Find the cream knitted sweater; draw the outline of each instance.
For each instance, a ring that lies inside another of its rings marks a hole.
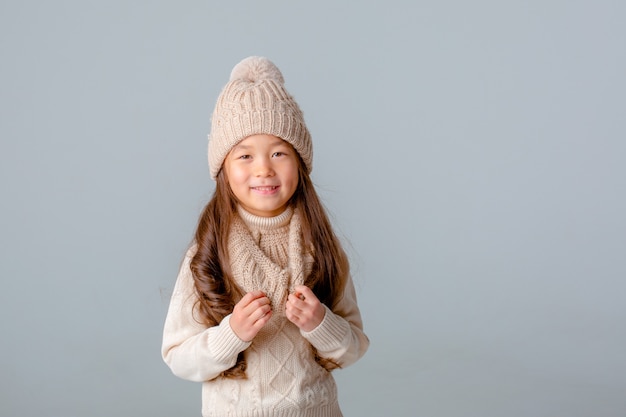
[[[285,317],[284,308],[286,297],[294,285],[302,284],[305,274],[310,271],[312,259],[303,249],[299,216],[289,207],[283,214],[272,218],[256,217],[240,209],[229,236],[229,249],[233,276],[244,292],[260,289],[272,300],[273,316],[252,342],[244,342],[235,335],[229,324],[230,315],[225,317],[218,326],[207,328],[194,320],[194,304],[197,298],[190,269],[190,260],[194,253],[193,246],[188,252],[183,262],[173,293],[165,323],[162,350],[164,360],[178,377],[203,383],[202,412],[203,417],[232,416],[248,417],[265,416],[291,416],[330,417],[341,416],[334,377],[314,360],[311,345],[315,347],[320,355],[346,367],[360,358],[368,348],[369,342],[362,329],[362,323],[352,280],[348,277],[344,295],[332,311],[327,306],[325,316],[321,324],[310,332],[301,331]],[[238,380],[219,377],[220,373],[234,365],[240,351],[245,351],[247,380]]]

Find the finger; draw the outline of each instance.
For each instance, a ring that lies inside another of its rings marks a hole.
[[[266,297],[266,295],[263,291],[257,290],[253,291],[252,291],[246,294],[246,296],[250,296],[250,301],[261,298]]]
[[[253,324],[267,314],[267,312],[262,309],[255,309],[249,313],[248,318],[250,324]]]
[[[294,323],[297,324],[300,320],[300,319],[297,313],[292,310],[286,310],[285,314],[288,319],[289,320]]]
[[[293,295],[295,299],[293,302],[294,305],[301,310],[307,310],[311,308],[315,308],[320,302],[319,301],[311,289],[305,286],[299,286],[294,289],[296,290]]]
[[[262,297],[252,300],[243,310],[244,314],[254,320],[255,319],[271,310],[271,303],[268,297]]]
[[[302,300],[311,299],[315,299],[316,298],[313,292],[309,287],[302,285],[294,286],[295,294],[299,295],[299,298]]]
[[[288,305],[292,310],[300,312],[302,309],[306,308],[306,304],[304,301],[303,296],[301,293],[295,292],[297,293],[290,294],[288,297]]]
[[[251,291],[253,292],[246,293],[241,299],[238,303],[239,304],[243,307],[248,305],[251,302],[256,299],[265,295],[260,291]]]
[[[256,303],[259,305],[261,305],[256,302],[259,300],[267,300],[260,304],[265,304],[269,303],[269,301],[263,292],[259,291],[252,291],[254,292],[247,293],[241,300],[239,304],[241,304],[241,308],[245,309]]]
[[[270,320],[272,315],[272,311],[268,311],[268,312],[258,319],[253,325],[256,329],[260,329],[261,328]]]

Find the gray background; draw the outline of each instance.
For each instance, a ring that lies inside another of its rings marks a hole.
[[[303,108],[316,145],[313,178],[350,253],[371,349],[358,364],[336,373],[346,416],[626,416],[626,219],[626,122],[626,3],[621,1],[519,1],[345,2],[111,1],[1,1],[0,6],[0,133],[1,137],[0,276],[0,416],[198,416],[201,385],[176,379],[160,360],[161,329],[178,266],[212,186],[206,164],[206,136],[214,103],[234,64],[247,55],[267,55],[282,68],[288,88]]]

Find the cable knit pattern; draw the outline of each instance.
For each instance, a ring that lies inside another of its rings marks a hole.
[[[283,315],[287,295],[293,291],[293,287],[304,283],[304,255],[299,215],[289,208],[279,216],[271,218],[254,216],[239,207],[240,217],[235,218],[229,238],[229,253],[231,257],[232,269],[235,278],[245,292],[261,289],[270,298],[274,312]],[[306,255],[310,265],[312,259],[310,255]]]
[[[284,79],[279,69],[268,58],[252,56],[241,61],[232,70],[230,80],[219,95],[211,120],[211,132],[209,136],[208,155],[211,178],[216,178],[229,151],[244,138],[254,134],[266,134],[279,137],[293,146],[301,157],[308,173],[312,170],[313,151],[311,137],[298,104],[286,89]]]
[[[191,248],[181,268],[165,324],[162,352],[164,359],[175,374],[183,378],[203,382],[203,417],[297,416],[326,417],[342,416],[338,404],[336,386],[332,374],[320,366],[313,357],[311,345],[322,355],[337,362],[343,367],[350,365],[363,355],[370,343],[363,332],[352,281],[349,277],[344,295],[332,311],[328,308],[321,324],[311,332],[302,332],[284,316],[285,298],[294,286],[304,282],[304,276],[310,271],[313,259],[303,248],[299,213],[289,208],[283,214],[272,218],[257,217],[240,209],[229,236],[229,247],[233,277],[244,291],[261,290],[267,294],[273,304],[273,316],[251,343],[240,341],[229,326],[229,315],[218,325],[207,329],[193,320],[195,295],[189,262],[196,248]],[[245,351],[248,379],[240,380],[218,377],[221,372],[233,366],[240,351]]]

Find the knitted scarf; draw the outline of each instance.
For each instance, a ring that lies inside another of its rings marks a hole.
[[[236,282],[245,293],[255,290],[262,290],[271,301],[274,314],[284,315],[284,308],[288,294],[294,291],[294,286],[304,284],[305,274],[311,272],[312,258],[309,254],[305,254],[303,244],[301,223],[299,214],[289,207],[283,215],[291,217],[288,234],[284,237],[288,239],[287,246],[287,252],[288,258],[287,267],[283,268],[272,261],[268,255],[259,247],[246,223],[239,216],[235,216],[230,232],[228,244],[232,273]]]

